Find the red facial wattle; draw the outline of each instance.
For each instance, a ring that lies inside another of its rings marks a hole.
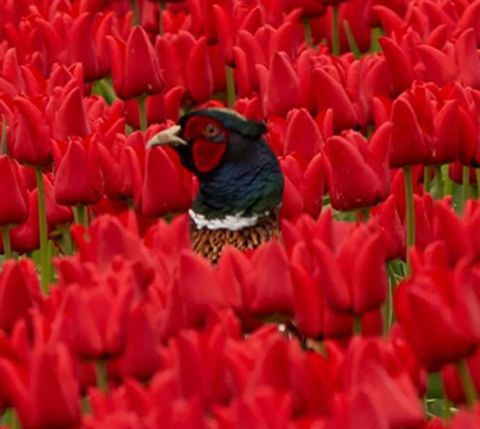
[[[226,143],[222,142],[212,142],[205,139],[196,139],[193,144],[193,160],[196,167],[200,172],[205,173],[209,172],[219,165],[222,159],[226,149]]]

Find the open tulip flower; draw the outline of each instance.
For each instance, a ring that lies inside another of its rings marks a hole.
[[[0,12],[0,429],[178,429],[474,429],[480,422],[480,0],[129,0],[2,0]]]

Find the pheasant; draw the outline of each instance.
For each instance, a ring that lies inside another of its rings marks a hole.
[[[226,245],[232,245],[241,250],[253,249],[263,243],[279,235],[278,213],[281,203],[284,183],[282,174],[276,157],[262,137],[266,130],[265,124],[259,121],[249,120],[232,110],[220,108],[203,108],[189,112],[181,117],[178,124],[162,131],[151,138],[148,144],[149,148],[159,145],[169,145],[176,151],[183,166],[198,177],[199,189],[189,213],[191,224],[191,238],[193,250],[216,263]]]

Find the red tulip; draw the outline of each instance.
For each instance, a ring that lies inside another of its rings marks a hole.
[[[392,2],[389,2],[389,0],[376,0],[373,5],[372,10],[376,18],[375,20],[384,28],[386,34],[391,34],[395,31],[407,26],[407,23],[401,18],[405,15],[405,11],[406,5],[404,0],[394,0],[395,3],[397,3],[396,7],[392,7]],[[402,13],[398,13],[398,9],[403,9]]]
[[[458,368],[453,364],[451,365],[446,365],[442,371],[442,378],[446,394],[449,400],[456,404],[464,404],[467,402],[464,389],[461,381],[459,377]],[[480,387],[480,354],[478,350],[472,356],[466,359],[466,364],[470,373],[471,378],[476,390],[478,391]]]
[[[421,80],[428,82],[433,82],[438,85],[442,85],[454,81],[457,75],[457,68],[453,58],[444,53],[440,50],[432,46],[426,45],[420,45],[416,47],[419,56],[420,62],[423,66],[422,72],[418,73],[421,76]]]
[[[309,213],[312,217],[317,217],[322,208],[325,177],[325,172],[323,160],[323,156],[319,153],[303,169],[301,166],[302,162],[296,159],[302,157],[296,157],[289,155],[280,161],[281,166],[285,181],[281,213],[281,217],[287,219],[294,219],[304,212]]]
[[[475,429],[480,423],[480,406],[476,405],[473,411],[461,410],[456,414],[454,418],[449,427],[449,429]]]
[[[452,208],[444,201],[441,201],[435,205],[433,225],[433,236],[435,240],[440,240],[445,243],[445,247],[449,257],[449,261],[452,267],[463,257],[473,255],[472,249],[470,245],[470,241],[466,226],[454,212]]]
[[[415,269],[414,277],[397,286],[395,293],[395,313],[415,353],[423,364],[430,370],[439,370],[444,364],[452,363],[469,356],[475,351],[480,337],[479,303],[474,290],[473,276],[469,264],[463,259],[453,271],[442,266],[434,266],[430,268]],[[417,320],[421,314],[421,321]]]
[[[55,199],[57,203],[65,205],[90,205],[98,202],[102,196],[103,192],[103,183],[98,156],[97,142],[92,138],[87,138],[82,140],[78,139],[71,139],[67,144],[66,152],[63,158],[59,163],[55,178]]]
[[[383,232],[386,244],[386,251],[388,260],[399,258],[403,258],[405,254],[405,233],[402,221],[396,207],[395,195],[390,195],[385,202],[381,204],[372,210],[372,213],[376,215],[379,225]]]
[[[395,167],[402,167],[406,165],[413,165],[425,162],[429,155],[427,146],[424,136],[412,105],[408,101],[403,98],[399,98],[393,103],[392,118],[393,123],[391,140],[390,166]]]
[[[385,55],[385,59],[390,73],[390,78],[392,82],[393,89],[397,94],[409,88],[415,77],[412,64],[409,57],[395,41],[386,37],[382,37],[379,41],[382,47],[382,49]]]
[[[204,102],[209,99],[214,89],[214,84],[211,64],[209,58],[207,40],[205,37],[201,37],[194,44],[189,53],[188,59],[185,65],[185,76],[187,89],[192,98],[198,103]]]
[[[344,210],[350,210],[373,205],[387,198],[389,191],[388,148],[390,133],[390,124],[385,124],[373,134],[368,144],[360,134],[352,133],[332,137],[326,141],[325,150],[325,161],[332,205],[335,209]]]
[[[268,64],[265,54],[259,42],[252,33],[245,30],[239,30],[237,37],[238,37],[238,48],[242,49],[248,60],[246,65],[248,69],[249,79],[252,86],[252,90],[258,90],[259,86],[259,77],[256,69],[256,65],[260,64],[266,67]]]
[[[104,77],[109,73],[110,65],[106,36],[112,33],[113,25],[115,21],[115,16],[112,12],[101,15],[94,15],[90,12],[84,12],[74,20],[69,30],[68,40],[69,42],[69,53],[73,61],[82,63],[85,71],[85,76],[88,81],[94,81]]]
[[[327,304],[338,311],[352,313],[359,315],[380,307],[386,297],[387,283],[385,268],[385,248],[382,233],[372,225],[361,225],[355,229],[339,249],[332,250],[323,242],[317,240],[314,244],[316,250],[319,266],[322,273],[322,287],[324,291]]]
[[[461,158],[471,158],[475,150],[473,140],[473,126],[470,122],[469,114],[464,107],[466,103],[465,97],[468,96],[454,86],[439,88],[433,84],[415,83],[411,89],[395,100],[392,107],[392,120],[393,124],[391,144],[390,165],[394,167],[424,163],[431,164],[441,164],[453,162]]]
[[[63,206],[56,203],[54,195],[54,187],[52,184],[51,177],[44,175],[45,198],[46,206],[47,218],[48,226],[50,230],[54,230],[56,226],[61,224],[70,223],[73,219],[72,208]],[[38,200],[37,202],[35,207],[38,207]],[[34,216],[38,216],[36,212]]]
[[[287,126],[285,148],[285,153],[290,153],[295,151],[304,157],[305,160],[309,160],[315,156],[320,150],[323,143],[323,138],[321,135],[317,125],[307,110],[302,108],[303,109],[294,109],[287,113]]]
[[[142,134],[139,130],[132,133],[127,137],[123,135],[117,135],[115,139],[108,145],[99,145],[98,149],[100,157],[101,172],[105,183],[105,191],[108,197],[114,200],[132,200],[136,207],[140,208],[142,203],[142,188],[145,152],[145,140],[147,136]]]
[[[256,272],[256,277],[254,287],[254,294],[251,306],[254,313],[261,314],[267,314],[276,312],[289,314],[293,314],[293,294],[292,283],[289,271],[288,262],[284,250],[278,241],[273,240],[256,249],[253,254],[251,259],[253,267]]]
[[[157,343],[159,333],[154,324],[155,320],[153,312],[154,306],[142,305],[140,304],[133,307],[127,317],[126,328],[126,338],[125,347],[119,360],[122,376],[127,377],[134,377],[141,380],[146,380],[150,378],[160,366],[161,361]]]
[[[357,418],[366,418],[361,427],[408,427],[418,427],[424,420],[422,407],[414,386],[400,361],[377,340],[367,340],[357,337],[351,342],[344,360],[339,370],[339,383],[341,391],[356,399],[354,403],[359,408],[344,414],[340,402],[335,410],[336,422],[341,427],[342,420],[358,423]],[[366,412],[361,414],[362,404],[366,406]],[[382,420],[388,422],[382,424]]]
[[[397,323],[391,327],[389,338],[389,348],[396,357],[397,361],[402,363],[402,367],[407,371],[411,380],[415,386],[419,396],[423,396],[426,392],[427,387],[428,375],[426,369],[418,359],[408,341],[402,328]]]
[[[295,1],[289,0],[291,1],[285,2],[284,8],[288,11],[298,8],[302,9],[301,10],[302,18],[312,18],[323,15],[326,10],[328,2],[323,0],[309,0]]]
[[[192,331],[181,332],[172,342],[172,346],[169,351],[171,355],[169,360],[171,369],[179,374],[178,381],[179,394],[186,399],[199,398],[204,407],[217,403],[224,403],[231,400],[234,383],[227,383],[228,371],[228,362],[225,350],[228,338],[218,323],[209,334]],[[197,373],[197,377],[192,376]]]
[[[205,259],[191,252],[183,251],[180,258],[180,264],[178,280],[178,290],[185,307],[186,315],[189,325],[200,326],[204,323],[209,312],[225,306],[225,296],[215,277],[215,273],[210,263]]]
[[[234,41],[235,25],[230,13],[218,4],[213,4],[213,15],[217,30],[217,37],[222,57],[226,65],[233,66],[233,49]]]
[[[469,200],[466,204],[464,211],[464,220],[467,233],[468,236],[471,237],[475,234],[479,225],[480,219],[480,213],[478,201],[474,200]],[[475,240],[469,240],[469,245],[472,246],[472,251],[474,260],[478,260],[480,257],[480,248],[479,243]]]
[[[90,125],[87,119],[86,105],[80,89],[74,81],[70,81],[68,86],[63,91],[59,91],[51,100],[52,106],[47,105],[46,110],[54,109],[56,110],[46,117],[52,122],[52,137],[59,140],[64,140],[72,136],[85,137],[90,133]]]
[[[159,63],[156,53],[147,36],[142,27],[133,27],[126,42],[112,36],[107,36],[109,43],[113,82],[116,94],[121,98],[125,100],[147,94],[155,94],[160,92],[164,85]]]
[[[16,106],[19,112],[15,139],[11,153],[18,162],[38,166],[46,166],[50,164],[52,160],[50,137],[50,133],[49,128],[45,121],[45,118],[41,110],[30,100],[19,96],[16,100]]]
[[[4,262],[0,279],[0,328],[6,332],[11,332],[14,326],[17,321],[29,317],[29,311],[35,304],[40,302],[40,289],[35,267],[31,261],[27,259],[23,259],[19,261],[8,261]]]
[[[352,332],[353,319],[350,315],[336,311],[327,305],[320,272],[321,266],[317,260],[315,245],[303,242],[299,242],[294,248],[292,254],[291,267],[294,295],[294,302],[295,320],[300,332],[309,338],[330,338],[334,339],[350,337]]]
[[[286,426],[290,420],[292,409],[291,397],[284,391],[280,389],[273,389],[268,386],[263,386],[259,388],[239,397],[226,412],[226,416],[218,420],[228,422],[234,422],[236,427],[244,425],[261,429],[273,428],[278,429]],[[226,429],[231,426],[225,425],[220,426],[220,429]]]
[[[16,48],[11,48],[5,52],[2,67],[2,77],[0,77],[0,88],[2,93],[12,98],[16,97],[21,92],[25,92],[25,84],[24,80],[18,59]]]
[[[25,222],[11,229],[11,233],[12,249],[21,253],[35,251],[39,246],[38,209],[38,194],[36,189],[28,194],[29,208],[28,217]],[[72,222],[73,216],[71,208],[58,205],[55,201],[53,186],[48,178],[44,175],[45,198],[46,204],[47,220],[49,233],[53,231],[57,225],[68,223]]]
[[[20,175],[19,167],[16,161],[7,157],[6,155],[0,155],[0,191],[3,194],[0,200],[0,225],[5,226],[12,224],[19,224],[25,222],[28,216],[28,197],[26,188]]]
[[[190,248],[189,229],[189,218],[187,214],[176,216],[172,222],[167,224],[162,218],[151,228],[147,232],[144,239],[146,247],[153,250],[158,259],[162,259],[170,257],[176,260],[182,251]]]
[[[149,125],[166,122],[164,121],[169,120],[174,122],[178,122],[180,109],[186,90],[184,86],[176,86],[165,92],[155,95],[146,97],[147,124]],[[127,120],[127,123],[136,128],[140,128],[139,115],[139,103],[137,99],[132,99],[125,102],[125,112]]]
[[[143,199],[142,212],[150,216],[159,216],[180,211],[185,211],[191,206],[192,198],[192,180],[190,175],[184,171],[180,164],[178,157],[174,153],[161,149],[147,150],[145,178],[143,186]]]
[[[234,58],[234,62],[235,66],[233,70],[237,99],[252,96],[253,92],[253,84],[251,80],[251,77],[249,68],[250,62],[246,54],[243,49],[237,46],[233,46],[232,50]]]
[[[4,359],[0,359],[0,370],[2,377],[12,388],[12,397],[13,403],[18,413],[21,424],[25,429],[45,429],[53,427],[73,427],[80,424],[81,419],[78,382],[75,373],[71,356],[67,349],[64,345],[58,344],[56,345],[43,345],[32,353],[26,374],[20,374]]]
[[[91,262],[95,264],[96,268],[102,272],[109,269],[115,261],[115,257],[120,257],[133,263],[135,268],[134,270],[135,278],[141,287],[144,281],[149,282],[153,275],[153,267],[152,256],[147,253],[146,249],[136,233],[134,234],[121,225],[120,221],[111,215],[104,215],[95,219],[91,224],[86,235],[85,227],[77,226],[71,229],[72,234],[78,249],[79,260],[84,263]]]
[[[61,303],[56,313],[52,326],[52,335],[56,340],[65,342],[73,353],[81,359],[92,359],[101,358],[107,355],[112,356],[118,355],[123,350],[125,345],[128,310],[133,298],[133,291],[128,276],[125,271],[116,272],[115,280],[110,282],[90,280],[83,281],[81,285],[77,283],[71,285],[64,291]]]
[[[184,81],[184,66],[187,60],[187,57],[195,43],[193,35],[189,32],[181,30],[176,34],[169,37],[165,35],[156,39],[155,47],[157,54],[160,59],[168,58],[168,61],[162,61],[161,66],[166,88],[171,88],[177,86],[185,86]]]
[[[299,107],[300,101],[300,91],[299,87],[300,83],[298,77],[288,56],[283,52],[276,52],[273,57],[269,71],[265,66],[260,64],[256,65],[256,68],[260,85],[264,114],[268,116],[273,115],[284,115],[291,109]],[[278,88],[284,88],[280,92]]]
[[[332,108],[334,112],[333,116],[334,120],[335,129],[340,130],[352,128],[358,123],[358,117],[352,102],[346,92],[344,83],[338,80],[330,74],[328,69],[318,67],[313,70],[312,84],[316,99],[316,107],[319,112],[324,112]]]
[[[415,232],[415,243],[417,248],[422,249],[432,242],[433,238],[432,222],[434,215],[434,203],[433,199],[429,193],[427,193],[422,196],[415,194],[414,197],[415,225],[416,225]],[[404,225],[405,223],[405,217],[404,219]]]

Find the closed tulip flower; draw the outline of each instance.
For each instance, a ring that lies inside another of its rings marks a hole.
[[[108,54],[108,44],[106,36],[112,33],[112,29],[115,22],[115,14],[111,12],[104,14],[99,14],[95,15],[89,12],[84,12],[74,20],[69,30],[68,38],[69,44],[69,52],[73,61],[77,61],[83,64],[85,72],[85,76],[88,81],[94,81],[102,78],[106,76],[110,69],[110,62]]]
[[[325,147],[325,162],[332,205],[337,210],[350,210],[374,205],[386,199],[389,193],[390,181],[389,183],[388,153],[390,130],[390,124],[383,124],[373,135],[368,143],[360,134],[354,133],[344,134],[340,136],[334,136],[327,140]]]
[[[24,184],[19,171],[19,167],[16,161],[4,155],[0,155],[0,191],[3,195],[0,199],[0,226],[6,226],[10,224],[19,224],[24,222],[28,216],[28,199],[27,190]]]
[[[0,359],[0,373],[7,384],[11,386],[11,400],[17,411],[22,427],[26,429],[45,429],[55,427],[74,427],[80,424],[81,419],[79,387],[72,357],[65,344],[42,345],[32,352],[30,358],[28,366],[21,371],[17,370],[4,358]]]
[[[101,173],[97,145],[98,143],[92,138],[87,138],[83,139],[77,138],[70,140],[67,144],[67,149],[65,155],[59,164],[55,179],[55,199],[57,203],[65,205],[87,205],[97,203],[103,195],[103,178]]]
[[[30,310],[40,301],[40,291],[39,284],[34,264],[28,259],[23,259],[19,261],[8,261],[3,264],[0,279],[0,328],[6,332],[11,332],[16,322],[22,319],[28,318]]]
[[[439,260],[437,266],[416,268],[413,277],[397,286],[394,299],[396,316],[413,350],[421,362],[430,370],[439,370],[444,364],[454,363],[471,355],[475,352],[480,338],[480,305],[475,291],[471,268],[466,260],[462,260],[454,269],[445,268]]]
[[[18,110],[16,133],[11,154],[19,163],[40,166],[46,166],[50,164],[52,159],[50,136],[50,131],[48,126],[45,121],[45,116],[38,106],[30,99],[23,97],[16,98],[16,106]]]
[[[146,152],[145,177],[143,185],[142,208],[143,213],[150,216],[160,216],[165,214],[188,210],[192,202],[192,178],[190,174],[184,171],[176,154],[160,148]]]
[[[321,280],[327,304],[335,310],[360,315],[380,307],[385,299],[387,290],[387,282],[385,268],[386,254],[383,234],[375,224],[365,224],[355,228],[345,241],[336,251],[331,249],[323,241],[314,241],[317,254],[317,259],[322,275]]]
[[[123,41],[113,36],[108,36],[112,71],[113,83],[116,94],[121,98],[127,100],[139,96],[147,94],[158,94],[162,89],[164,84],[157,55],[145,32],[142,27],[133,27],[126,42]]]

